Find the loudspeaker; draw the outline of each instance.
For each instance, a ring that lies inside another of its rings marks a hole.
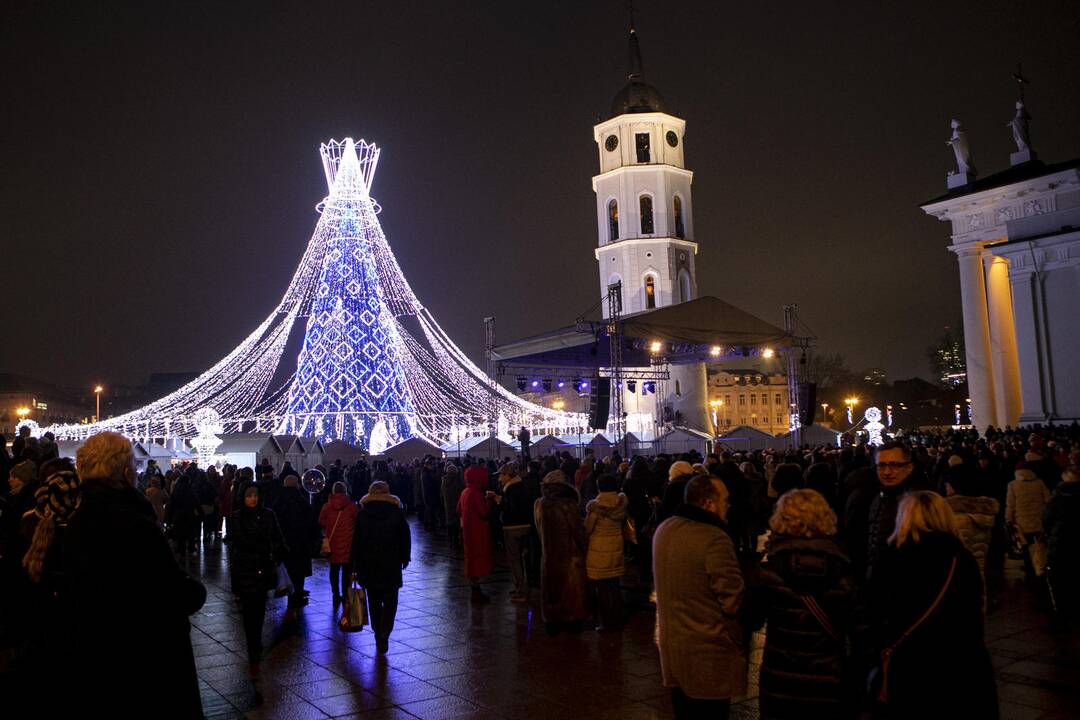
[[[600,430],[606,429],[610,408],[611,378],[594,378],[590,384],[589,403],[589,428]]]
[[[800,412],[800,424],[803,426],[808,426],[813,424],[815,418],[817,405],[816,398],[816,384],[807,382],[798,383],[797,389],[798,393],[798,401]]]

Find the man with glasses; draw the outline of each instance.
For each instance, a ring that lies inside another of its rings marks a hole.
[[[860,478],[846,503],[843,534],[857,579],[860,583],[868,578],[895,525],[895,516],[900,497],[909,489],[924,489],[925,476],[915,463],[911,448],[897,442],[889,442],[879,447],[872,467],[855,470],[852,475]]]

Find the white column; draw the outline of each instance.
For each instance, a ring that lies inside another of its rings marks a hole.
[[[983,250],[978,245],[971,247],[949,247],[958,257],[963,312],[967,381],[972,404],[973,423],[980,431],[997,422],[996,404],[994,395],[988,314],[983,263],[981,257]]]
[[[1020,375],[1012,295],[1009,278],[1008,262],[1004,257],[987,257],[987,288],[995,398],[996,402],[996,426],[1017,426],[1021,414]]]
[[[1051,415],[1047,401],[1047,392],[1044,386],[1042,351],[1039,328],[1038,291],[1034,273],[1029,271],[1015,272],[1010,276],[1015,315],[1019,355],[1019,371],[1021,376],[1022,410],[1019,422],[1026,423],[1045,422]]]

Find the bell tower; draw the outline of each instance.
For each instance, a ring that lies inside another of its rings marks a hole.
[[[594,253],[598,263],[601,298],[615,283],[622,283],[622,315],[631,315],[697,299],[698,295],[691,187],[693,173],[685,167],[684,153],[685,121],[667,112],[661,92],[645,81],[639,41],[631,15],[627,82],[613,100],[609,117],[594,126],[594,139],[598,148],[600,171],[591,181],[596,196],[598,243]],[[676,425],[707,431],[713,430],[707,411],[707,378],[703,363],[669,366],[670,377],[653,396],[622,388],[622,407],[631,420],[630,431],[656,431]],[[608,304],[602,303],[605,318],[608,314]],[[635,417],[640,426],[633,427]]]
[[[600,173],[591,179],[597,202],[598,244],[595,253],[598,262],[601,296],[613,284],[621,281],[623,314],[632,314],[697,298],[695,260],[697,245],[694,241],[691,187],[693,173],[685,168],[684,154],[685,121],[666,112],[660,91],[645,81],[638,37],[632,19],[629,29],[628,82],[614,98],[609,118],[594,126],[594,138],[598,148]]]

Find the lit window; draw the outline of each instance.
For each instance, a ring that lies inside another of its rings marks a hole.
[[[645,284],[645,297],[646,309],[654,309],[656,306],[656,302],[655,281],[652,275],[646,277]]]
[[[618,205],[617,200],[613,199],[608,202],[609,241],[615,241],[619,239],[619,222]]]
[[[681,198],[678,196],[674,196],[673,203],[675,230],[675,236],[678,238],[685,238]]]
[[[654,234],[653,201],[651,196],[642,195],[639,202],[640,208],[640,228],[642,234]]]
[[[782,396],[780,393],[776,393],[775,396],[775,402],[778,406],[782,404]]]
[[[638,133],[635,135],[637,159],[637,163],[647,163],[651,162],[650,142],[650,133]]]
[[[744,395],[740,395],[739,398],[739,405],[741,406],[745,406],[746,404],[746,396]]]
[[[750,405],[752,406],[756,406],[757,402],[757,395],[751,393],[750,398]]]
[[[768,404],[768,397],[767,393],[762,393],[761,396],[761,404],[764,406]]]

